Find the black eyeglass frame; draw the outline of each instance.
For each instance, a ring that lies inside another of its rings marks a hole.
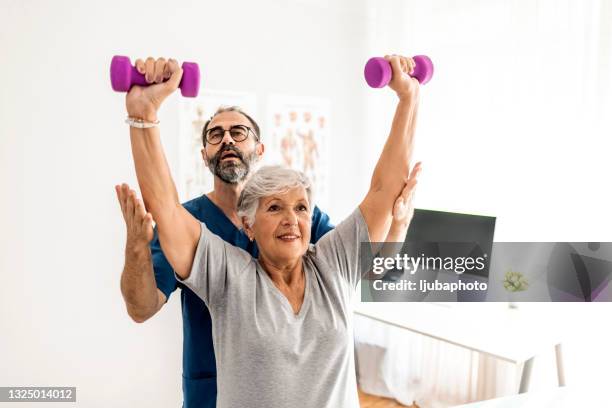
[[[230,136],[234,142],[241,142],[247,139],[249,135],[249,132],[253,134],[256,141],[260,141],[258,137],[255,133],[249,126],[243,125],[234,125],[228,129],[224,129],[220,126],[216,126],[212,128],[206,130],[205,134],[205,138],[206,142],[212,145],[216,145],[220,144],[224,137],[226,132],[230,132]],[[218,142],[214,143],[209,139],[210,133],[215,130],[219,130],[219,129],[223,131],[223,135],[221,137]],[[236,128],[247,129],[246,134],[244,138],[239,139],[235,138],[232,134],[232,130]]]

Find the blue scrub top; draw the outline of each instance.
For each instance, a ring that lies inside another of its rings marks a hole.
[[[151,243],[152,257],[157,287],[169,298],[172,292],[180,286],[183,321],[183,382],[184,408],[214,408],[216,404],[217,389],[216,384],[216,365],[212,337],[212,326],[210,313],[204,302],[193,292],[176,280],[173,269],[168,262],[161,249],[156,230],[155,235]],[[250,241],[245,233],[236,227],[222,211],[207,196],[204,195],[183,204],[184,208],[198,220],[205,223],[209,230],[231,244],[247,251],[255,258],[259,254],[256,244]],[[315,206],[312,219],[311,242],[314,243],[333,228],[329,216]]]

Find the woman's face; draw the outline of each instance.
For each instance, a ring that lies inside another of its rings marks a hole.
[[[285,192],[262,198],[255,215],[255,221],[253,227],[245,226],[250,238],[254,238],[257,243],[261,255],[266,260],[281,266],[285,263],[295,261],[305,253],[310,242],[311,222],[311,210],[306,191],[303,187],[296,187]]]

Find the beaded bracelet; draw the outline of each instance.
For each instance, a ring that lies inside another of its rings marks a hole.
[[[129,117],[125,120],[125,123],[132,127],[141,129],[150,128],[158,126],[160,122],[158,120],[154,122],[148,122],[142,119]]]

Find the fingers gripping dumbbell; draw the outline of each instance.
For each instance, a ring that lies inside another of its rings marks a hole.
[[[145,76],[139,72],[131,63],[130,59],[125,56],[117,56],[112,57],[110,72],[112,89],[118,92],[128,92],[133,85],[147,86],[152,85],[146,81]],[[197,97],[200,85],[200,71],[197,63],[189,62],[182,63],[183,75],[179,86],[181,93],[184,97]]]
[[[370,87],[377,88],[381,88],[387,85],[391,79],[392,75],[392,69],[390,63],[385,58],[379,57],[373,57],[365,64],[364,74],[366,81]],[[432,61],[426,55],[419,55],[412,57],[416,65],[413,72],[410,76],[418,80],[421,85],[426,84],[432,78],[434,69]]]

